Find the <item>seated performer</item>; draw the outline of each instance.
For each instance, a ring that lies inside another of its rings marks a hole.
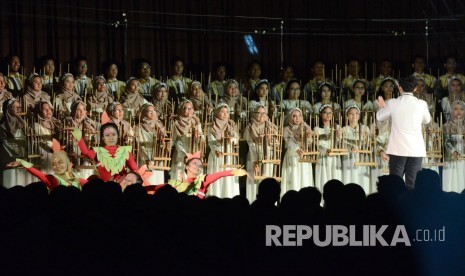
[[[170,118],[173,111],[172,109],[174,108],[172,104],[168,99],[168,88],[166,84],[162,82],[160,82],[155,86],[154,91],[154,96],[152,100],[153,105],[157,116],[160,121],[164,123],[162,124],[167,124],[167,120]]]
[[[66,152],[62,150],[58,142],[54,140],[54,144],[52,147],[54,152],[51,159],[51,166],[55,174],[46,174],[37,169],[33,167],[33,164],[24,160],[20,159],[16,159],[16,162],[12,162],[7,165],[9,167],[15,167],[21,165],[32,175],[37,177],[41,181],[51,190],[60,185],[67,186],[73,186],[79,189],[82,187],[80,186],[84,184],[88,181],[86,179],[76,178],[72,171],[72,164],[69,159]]]
[[[186,156],[187,158],[185,162],[185,173],[181,179],[182,180],[175,180],[173,179],[168,182],[168,184],[174,187],[178,192],[199,197],[200,199],[204,199],[208,191],[209,186],[219,179],[226,176],[243,176],[248,174],[243,168],[238,169],[222,171],[205,175],[203,173],[203,164],[198,151],[197,153],[193,154],[187,154]],[[165,185],[150,185],[145,187],[149,191],[157,190]]]
[[[104,112],[109,104],[114,103],[114,98],[109,92],[107,87],[105,78],[102,76],[98,76],[94,78],[93,83],[94,90],[92,95],[87,95],[86,102],[90,107],[90,118],[100,117],[100,114]]]
[[[47,92],[42,91],[43,84],[42,86],[42,79],[39,74],[34,73],[28,78],[27,85],[27,90],[25,94],[23,96],[22,100],[27,109],[26,112],[32,112],[33,109],[36,104],[41,101],[45,101],[50,102],[51,100],[50,96],[46,93]]]
[[[140,92],[140,81],[135,78],[130,78],[127,82],[124,93],[121,97],[121,103],[125,109],[124,118],[129,121],[131,117],[133,120],[138,110],[142,107],[142,105],[148,102],[143,96]]]
[[[88,149],[82,136],[82,131],[76,128],[74,129],[73,134],[74,138],[78,141],[78,145],[83,155],[98,162],[98,173],[100,178],[105,181],[120,181],[126,174],[126,167],[134,171],[139,170],[131,152],[132,148],[131,146],[118,146],[117,144],[119,135],[117,126],[113,123],[105,123],[100,130],[100,136],[105,145],[102,147],[95,147],[92,149]]]
[[[124,110],[122,105],[118,102],[114,102],[107,107],[107,113],[109,117],[109,122],[116,124],[118,128],[119,136],[118,144],[122,144],[131,145],[134,134],[133,128],[129,122],[123,119],[124,115]],[[101,123],[105,123],[103,119]]]
[[[74,75],[67,73],[62,76],[60,84],[61,86],[61,91],[57,95],[55,100],[55,104],[59,114],[58,117],[63,118],[69,116],[72,103],[78,100],[82,100],[80,96],[74,91]]]

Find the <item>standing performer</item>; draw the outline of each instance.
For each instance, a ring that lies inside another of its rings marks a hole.
[[[161,148],[164,146],[165,128],[162,122],[158,120],[154,107],[151,103],[147,103],[142,106],[138,117],[140,120],[134,131],[138,147],[138,165],[140,166],[154,161],[155,154],[161,151]],[[152,178],[155,184],[164,183],[164,171],[160,170],[154,170]]]
[[[12,94],[15,97],[19,97],[22,93],[25,84],[26,78],[24,75],[20,74],[21,65],[21,61],[19,56],[15,55],[9,55],[9,57],[7,57],[8,65],[8,76],[7,85],[8,89]]]
[[[55,91],[54,90],[56,85],[59,81],[59,77],[55,75],[55,63],[54,59],[50,56],[47,56],[47,55],[40,58],[40,63],[39,68],[43,69],[42,79],[43,89],[48,95],[53,95]]]
[[[247,98],[242,96],[239,92],[239,83],[233,79],[229,79],[225,84],[225,88],[224,97],[219,99],[218,103],[224,103],[228,105],[230,113],[230,118],[233,118],[236,122],[240,118],[245,119],[247,115]]]
[[[109,60],[104,63],[103,67],[104,71],[104,77],[106,78],[107,82],[106,84],[108,89],[108,93],[110,93],[113,97],[115,101],[120,101],[120,98],[124,90],[125,86],[125,82],[117,79],[119,70],[118,69],[118,65],[115,61]]]
[[[81,97],[85,98],[87,94],[88,95],[91,95],[93,90],[92,83],[92,78],[87,77],[88,66],[86,57],[82,56],[78,56],[73,60],[74,66],[76,79],[75,84],[75,90],[77,94]]]
[[[276,125],[269,121],[265,107],[259,104],[255,106],[251,120],[244,131],[244,135],[249,147],[247,158],[247,170],[249,174],[254,176],[259,174],[264,177],[272,177],[273,175],[272,169],[274,165],[269,163],[265,164],[261,163],[262,160],[272,155],[272,150],[274,145],[270,145],[270,136],[278,133],[278,128]],[[258,189],[258,182],[254,179],[248,179],[246,187],[246,195],[249,202],[253,202],[256,198]]]
[[[140,93],[140,83],[137,79],[132,77],[127,81],[124,93],[121,97],[121,103],[125,109],[124,116],[125,120],[130,120],[135,118],[137,112],[142,106],[144,104],[148,102]]]
[[[171,173],[170,178],[175,180],[180,178],[180,174],[184,171],[184,159],[187,153],[195,151],[191,149],[199,149],[200,142],[205,140],[200,120],[194,115],[194,110],[192,102],[188,100],[186,100],[179,105],[178,114],[174,116],[173,120],[174,128],[173,139],[174,145],[174,149]]]
[[[105,78],[102,76],[96,76],[93,81],[93,85],[94,89],[93,94],[87,96],[87,103],[90,107],[91,117],[96,118],[100,118],[101,114],[105,111],[108,105],[114,102],[114,98],[109,92],[107,87]]]
[[[335,142],[339,140],[341,131],[339,125],[334,123],[333,108],[328,104],[323,104],[320,108],[319,115],[320,113],[320,124],[314,127],[314,133],[318,136],[320,155],[315,168],[315,186],[321,191],[323,191],[323,187],[326,183],[328,181],[332,179],[337,179],[342,181],[341,168],[340,160],[339,156],[330,156],[331,148]]]
[[[350,106],[356,105],[360,110],[365,111],[373,111],[374,109],[373,103],[368,99],[364,98],[364,96],[366,92],[366,84],[363,80],[359,79],[356,79],[352,85],[352,89],[350,90],[352,98],[344,102],[344,108],[346,109]]]
[[[298,79],[292,79],[288,81],[284,91],[284,99],[282,103],[286,114],[290,114],[290,112],[296,108],[301,110],[304,122],[312,112],[313,114],[313,109],[310,103],[306,100],[300,100],[301,88]],[[290,116],[287,116],[285,123],[287,123]]]
[[[449,81],[448,88],[448,96],[443,98],[441,101],[441,105],[443,114],[445,118],[446,122],[449,121],[451,114],[452,110],[451,109],[451,103],[457,100],[465,101],[465,94],[463,84],[461,79],[456,77],[454,77]]]
[[[2,157],[4,161],[13,158],[23,157],[27,155],[26,138],[26,122],[21,117],[21,105],[18,99],[12,98],[3,102],[3,109],[5,113],[0,121],[0,140],[4,149],[1,151],[7,153],[7,156]],[[7,188],[16,185],[25,185],[34,181],[30,175],[21,169],[11,169],[3,171],[3,186]]]
[[[118,144],[125,145],[131,145],[134,136],[134,132],[132,127],[129,122],[124,119],[124,112],[123,105],[118,102],[114,102],[108,106],[107,111],[110,120],[108,121],[117,125],[119,134]],[[102,123],[106,123],[104,120],[102,120]]]
[[[212,173],[221,171],[228,165],[238,164],[239,156],[233,156],[229,154],[239,153],[239,136],[235,122],[229,119],[229,107],[224,103],[217,106],[214,111],[214,116],[212,125],[208,129],[208,142],[211,150],[208,159],[207,173],[211,174]],[[221,198],[231,198],[239,194],[239,180],[236,178],[225,178],[217,181],[219,182],[212,187],[211,194]]]
[[[443,168],[443,190],[448,192],[453,191],[459,193],[463,191],[465,187],[464,183],[465,161],[465,145],[464,141],[465,129],[465,102],[457,100],[451,104],[451,109],[452,111],[450,120],[444,125],[445,144],[447,165]]]
[[[426,124],[430,123],[431,119],[426,102],[418,99],[414,97],[412,92],[417,82],[407,81],[403,83],[405,90],[410,92],[404,92],[400,86],[399,89],[402,96],[385,102],[381,96],[378,99],[380,109],[377,113],[377,119],[380,121],[385,121],[391,118],[392,124],[387,152],[390,158],[389,166],[390,174],[394,174],[403,177],[405,172],[406,178],[406,187],[413,190],[417,172],[422,169],[422,161],[426,154],[426,149],[422,134],[422,124]]]
[[[342,128],[342,132],[347,139],[349,154],[342,157],[342,179],[345,184],[354,183],[360,185],[368,196],[369,193],[376,191],[371,191],[370,180],[370,169],[366,166],[356,166],[354,162],[360,162],[359,145],[367,145],[370,134],[370,131],[368,127],[360,123],[360,110],[358,106],[355,105],[346,107],[346,117],[348,121],[348,125]]]
[[[282,169],[282,177],[281,196],[283,196],[287,191],[292,190],[298,191],[302,188],[312,186],[314,185],[312,164],[307,162],[299,162],[299,159],[303,159],[303,152],[305,151],[305,147],[312,143],[312,137],[313,133],[310,126],[306,124],[303,119],[302,112],[299,108],[293,108],[288,114],[288,120],[289,124],[284,129],[284,139],[286,143],[286,152],[284,158]]]
[[[172,103],[168,99],[168,88],[166,84],[162,82],[160,82],[155,86],[154,91],[154,96],[152,100],[153,105],[158,119],[166,125],[168,120],[170,119],[172,114],[173,114],[173,107]]]
[[[319,95],[320,101],[316,103],[313,107],[313,111],[314,115],[320,115],[320,111],[322,106],[325,105],[330,105],[331,109],[335,111],[340,111],[341,107],[339,103],[333,101],[332,97],[333,89],[334,91],[334,86],[329,82],[324,82],[319,85],[318,89],[320,93]]]

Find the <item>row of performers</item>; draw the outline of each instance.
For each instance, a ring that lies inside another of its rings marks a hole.
[[[337,64],[335,68],[325,70],[325,64],[318,60],[313,63],[311,69],[311,78],[304,86],[303,92],[309,96],[313,93],[317,93],[319,84],[326,81],[337,83],[341,94],[349,95],[355,80],[360,79],[365,82],[368,93],[375,94],[379,90],[380,84],[387,76],[393,78],[394,74],[392,64],[389,60],[383,60],[379,67],[379,76],[374,76],[370,82],[367,76],[367,64],[365,63],[365,75],[362,74],[362,64],[357,59],[351,59],[345,66],[343,79],[342,69],[338,71]],[[446,74],[439,76],[439,71],[436,79],[433,75],[425,73],[426,59],[420,56],[415,56],[411,65],[414,72],[411,77],[423,79],[426,85],[426,89],[440,98],[447,94],[447,85],[451,78],[459,78],[465,82],[465,76],[456,72],[457,64],[455,57],[447,56],[443,64]],[[192,74],[189,78],[184,76],[184,60],[178,56],[171,60],[170,77],[165,79],[171,96],[182,97],[187,92],[192,81]],[[59,79],[63,77],[61,67],[57,76],[55,72],[55,60],[49,56],[44,56],[38,62],[38,68],[42,68],[39,72],[43,80],[44,90],[51,95],[60,90]],[[73,61],[76,80],[74,89],[81,98],[86,94],[92,94],[97,87],[92,83],[92,78],[87,76],[88,70],[88,65],[85,57],[78,57]],[[154,89],[160,81],[151,75],[152,70],[150,64],[147,60],[141,59],[134,64],[136,70],[133,72],[141,84],[141,94],[150,100],[154,93]],[[18,56],[12,56],[9,61],[7,81],[7,89],[17,97],[25,90],[26,77],[20,73],[21,62]],[[118,64],[114,61],[108,60],[103,65],[103,73],[107,81],[109,91],[116,100],[120,101],[126,83],[118,79]],[[208,78],[208,94],[219,97],[224,97],[224,87],[228,73],[226,63],[217,63],[212,73]],[[258,81],[263,78],[261,64],[258,60],[253,60],[247,66],[247,78],[241,87],[241,92],[249,94]],[[294,78],[294,66],[284,63],[281,70],[281,79],[272,87],[273,95],[279,102],[283,97],[283,91],[289,81]],[[330,79],[324,74],[331,70]],[[372,73],[376,72],[374,63]],[[205,82],[202,73],[200,79]],[[71,72],[69,66],[67,72]]]
[[[368,194],[375,191],[376,177],[384,173],[389,157],[384,153],[389,137],[389,124],[378,124],[378,131],[372,121],[370,127],[360,123],[361,110],[356,104],[345,108],[347,123],[343,128],[336,125],[334,104],[322,104],[319,109],[319,118],[309,125],[304,120],[304,114],[300,108],[293,108],[286,117],[286,128],[283,120],[270,120],[265,105],[258,104],[254,107],[251,117],[243,132],[248,148],[247,160],[238,154],[241,137],[238,126],[230,117],[231,110],[226,103],[219,104],[214,110],[212,121],[203,129],[199,118],[195,115],[193,102],[185,100],[179,107],[178,114],[163,122],[158,119],[154,105],[146,102],[140,110],[140,120],[133,131],[129,123],[122,118],[123,106],[117,103],[112,105],[111,115],[108,119],[116,125],[116,145],[131,144],[130,152],[136,155],[135,164],[144,164],[148,161],[153,170],[150,184],[165,183],[163,170],[170,170],[170,179],[185,179],[185,158],[189,152],[200,150],[206,155],[207,150],[205,146],[207,141],[211,152],[208,156],[206,172],[211,173],[230,168],[238,169],[240,163],[247,163],[247,170],[251,176],[247,182],[247,197],[253,201],[256,196],[257,181],[264,177],[277,177],[282,181],[282,192],[292,189],[296,190],[306,186],[315,186],[321,189],[325,182],[334,178],[347,183],[359,183]],[[4,139],[4,146],[14,155],[31,159],[42,165],[41,170],[47,174],[52,170],[50,137],[54,136],[59,139],[84,178],[95,173],[95,164],[83,157],[82,146],[71,135],[74,128],[83,132],[83,145],[98,149],[101,143],[107,144],[103,135],[96,135],[103,130],[86,115],[85,104],[77,100],[72,106],[72,112],[64,128],[62,122],[53,117],[52,106],[47,102],[39,102],[39,118],[31,129],[21,115],[21,103],[14,98],[3,103],[6,111],[1,123]],[[449,104],[452,111],[448,123],[444,125],[446,156],[446,165],[443,173],[445,190],[461,191],[464,168],[463,145],[464,106],[463,101],[458,100]],[[442,128],[434,126],[425,132],[425,141],[431,152],[440,151],[429,164],[437,165],[442,157]],[[212,186],[211,194],[223,197],[231,197],[240,193],[237,179],[230,178]],[[4,177],[4,183],[30,183],[33,179],[19,179],[18,170],[10,170]],[[285,151],[282,156],[283,138]],[[138,168],[134,164],[131,169]]]
[[[259,80],[255,85],[252,93],[246,98],[239,93],[240,89],[238,81],[228,80],[225,84],[225,96],[213,98],[203,92],[201,83],[196,81],[191,83],[185,98],[190,100],[194,105],[197,116],[203,119],[210,114],[212,108],[220,103],[227,103],[235,115],[246,117],[253,106],[259,103],[265,106],[271,117],[282,112],[287,113],[293,108],[300,108],[305,114],[307,119],[310,113],[317,115],[319,108],[322,104],[333,104],[333,108],[337,110],[352,105],[357,105],[362,111],[376,111],[378,107],[374,97],[370,100],[366,92],[366,82],[360,79],[353,81],[350,99],[343,101],[344,97],[334,97],[335,89],[331,82],[319,83],[317,95],[308,95],[301,90],[300,83],[295,79],[291,79],[285,86],[284,95],[277,96],[270,92],[270,84],[265,80]],[[87,104],[86,108],[90,113],[90,117],[97,120],[105,109],[116,100],[109,91],[109,87],[105,79],[101,76],[96,77],[93,82],[95,89],[92,93],[86,94],[81,98],[74,90],[74,77],[70,74],[65,74],[61,80],[61,89],[59,93],[50,95],[42,90],[43,86],[41,77],[34,73],[29,79],[29,84],[25,94],[20,98],[25,111],[30,112],[39,101],[48,101],[52,103],[55,118],[61,119],[70,114],[72,103],[81,99]],[[138,79],[130,78],[120,99],[124,109],[124,120],[130,120],[136,116],[136,111],[140,109],[142,105],[148,102],[140,93],[141,84]],[[158,83],[154,88],[152,102],[156,108],[158,117],[169,116],[172,112],[174,105],[178,105],[179,101],[170,102],[169,86],[164,83]],[[427,101],[431,113],[436,113],[437,102],[433,95],[426,92],[426,80],[420,79],[414,92],[416,96]],[[378,94],[387,99],[398,96],[397,80],[390,78],[385,78],[380,84]],[[452,78],[449,83],[449,95],[445,98],[463,99],[463,82],[458,78]],[[12,94],[5,89],[6,77],[0,74],[0,104],[11,98]],[[446,103],[441,105],[443,114],[450,114],[450,106]],[[311,103],[305,99],[311,98]],[[316,104],[312,103],[316,97]],[[279,97],[284,99],[278,101]]]
[[[351,94],[348,100],[342,95],[337,95],[334,85],[330,82],[319,83],[317,93],[309,95],[302,91],[299,81],[295,79],[289,80],[280,95],[271,92],[269,83],[265,80],[257,81],[251,93],[247,97],[241,96],[239,83],[232,79],[224,83],[224,97],[204,93],[200,82],[194,81],[190,83],[187,93],[181,99],[169,94],[169,85],[161,82],[157,83],[154,87],[151,101],[155,107],[159,118],[169,117],[182,100],[189,99],[193,104],[198,117],[205,121],[207,116],[211,115],[212,108],[220,103],[227,103],[233,110],[234,119],[240,116],[247,117],[251,109],[258,104],[264,105],[271,117],[281,113],[287,113],[294,108],[299,108],[304,112],[306,120],[309,114],[317,115],[321,104],[332,104],[335,110],[339,110],[355,104],[363,111],[374,111],[378,109],[376,97],[382,95],[386,100],[398,96],[398,85],[395,79],[387,77],[380,82],[378,93],[371,98],[366,94],[367,84],[363,79],[355,79],[352,84]],[[26,91],[20,98],[24,111],[30,113],[36,104],[41,101],[48,101],[52,103],[56,118],[61,119],[70,115],[72,103],[79,100],[84,101],[92,119],[99,120],[102,112],[107,109],[110,104],[116,101],[120,102],[124,108],[124,119],[128,121],[136,116],[138,110],[149,101],[140,93],[142,85],[138,79],[134,78],[129,79],[119,100],[115,99],[110,90],[110,86],[102,76],[97,76],[93,82],[94,91],[81,97],[75,90],[74,76],[70,74],[63,75],[59,91],[51,95],[43,91],[43,79],[37,74],[32,74],[29,79]],[[448,117],[450,113],[450,104],[447,104],[447,100],[442,99],[441,110],[437,110],[437,102],[432,93],[427,93],[427,84],[426,80],[419,78],[414,93],[417,97],[427,101],[430,112],[437,114],[442,111]],[[459,78],[451,78],[448,85],[448,99],[463,99],[463,81]],[[12,94],[5,89],[6,77],[0,74],[0,104],[11,98]]]

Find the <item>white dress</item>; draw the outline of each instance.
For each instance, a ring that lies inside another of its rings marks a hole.
[[[33,176],[29,173],[23,168],[5,168],[3,171],[3,186],[6,188],[10,188],[18,185],[25,186],[33,182],[39,181],[39,179]],[[10,139],[12,138],[5,139],[2,146],[7,150],[5,151],[12,155],[9,157],[17,156],[24,159],[26,154],[26,149],[24,146],[25,139],[24,132],[19,128],[14,135],[15,139]]]
[[[362,135],[362,142],[364,139],[368,139],[370,133],[368,127],[363,125],[357,125],[355,129],[349,126],[346,126],[341,129],[343,133],[347,139],[349,154],[346,156],[342,156],[342,171],[343,181],[345,184],[354,183],[360,185],[364,190],[367,195],[372,192],[370,184],[370,167],[366,166],[356,166],[354,162],[362,162],[365,160],[361,160],[361,154],[352,152],[352,148],[357,147],[358,149],[359,145],[360,138]],[[360,126],[361,126],[362,131],[360,135]]]
[[[377,192],[377,187],[378,177],[389,174],[389,161],[385,161],[379,156],[380,151],[384,151],[386,153],[387,148],[389,140],[391,124],[391,120],[389,118],[387,121],[381,122],[377,122],[378,134],[376,138],[377,155],[376,156],[377,167],[371,169],[371,193]]]
[[[252,178],[254,178],[254,164],[258,161],[263,160],[265,156],[270,156],[272,153],[272,149],[269,145],[265,147],[262,143],[255,143],[251,135],[250,130],[251,125],[250,124],[245,128],[244,136],[249,146],[249,150],[247,156],[247,171]],[[259,180],[247,178],[246,191],[246,196],[250,203],[256,200],[256,198],[258,191],[258,186],[261,180]],[[273,177],[273,165],[268,163],[266,164],[261,164],[261,176],[268,177]]]
[[[212,128],[210,126],[208,129],[208,143],[211,150],[208,159],[207,174],[213,173],[226,170],[231,170],[234,168],[230,168],[222,167],[226,164],[234,164],[233,157],[231,156],[220,157],[218,158],[215,153],[216,151],[232,153],[234,150],[232,145],[234,144],[238,145],[239,138],[237,133],[233,133],[232,143],[226,143],[226,146],[223,145],[223,139],[217,140],[212,132]],[[209,187],[209,194],[221,198],[231,198],[235,196],[240,194],[239,183],[239,177],[224,177],[219,179]],[[237,153],[239,150],[237,147]]]
[[[149,160],[153,161],[154,159],[155,150],[154,146],[158,146],[161,142],[157,139],[157,145],[154,145],[154,132],[147,132],[144,128],[137,125],[135,128],[135,134],[137,143],[136,143],[139,147],[138,155],[137,159],[138,168],[147,163],[145,162]],[[164,170],[151,170],[152,176],[147,180],[151,185],[155,185],[159,184],[166,183],[164,179]],[[156,166],[160,166],[162,164],[153,164]]]
[[[297,152],[301,147],[301,141],[297,141],[295,137],[290,135],[285,130],[284,138],[286,145],[286,152],[284,156],[283,165],[282,167],[281,194],[282,197],[287,191],[292,190],[298,191],[302,188],[312,186],[314,186],[313,173],[312,163],[306,162],[299,162],[300,158]],[[307,145],[311,143],[311,138],[307,138]]]
[[[174,147],[174,151],[172,160],[171,164],[170,179],[176,180],[180,180],[180,176],[185,173],[185,165],[184,160],[187,153],[191,153],[190,147],[192,138],[190,133],[185,136],[177,136],[176,131],[174,131],[173,134]],[[196,127],[196,131],[200,134],[198,139],[204,140],[205,139],[203,135],[202,128],[200,122]]]
[[[443,190],[447,192],[453,191],[454,192],[461,193],[465,188],[465,184],[464,180],[465,176],[465,160],[452,160],[452,153],[456,151],[463,156],[464,152],[464,139],[463,135],[459,134],[449,134],[445,133],[445,141],[446,157],[447,163],[443,170]]]
[[[314,127],[314,133],[319,136],[319,146],[320,154],[318,162],[315,168],[315,186],[323,193],[323,187],[326,183],[328,181],[332,179],[337,179],[342,181],[342,177],[340,157],[338,156],[326,156],[326,152],[330,149],[331,145],[330,141],[331,139],[331,132],[329,126],[325,126],[324,128],[318,127]]]

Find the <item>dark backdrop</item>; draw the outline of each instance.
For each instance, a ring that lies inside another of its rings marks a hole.
[[[132,75],[130,61],[136,58],[143,57],[151,61],[157,78],[168,75],[169,60],[174,55],[184,57],[188,66],[187,74],[195,74],[199,80],[201,70],[205,81],[213,63],[222,60],[228,62],[233,70],[233,77],[244,78],[246,63],[253,59],[260,59],[263,64],[263,76],[274,80],[278,79],[281,62],[281,48],[284,61],[294,64],[297,77],[308,80],[310,62],[319,58],[327,63],[326,75],[330,75],[337,62],[339,70],[343,67],[349,57],[358,57],[366,65],[368,78],[373,76],[373,64],[384,58],[393,59],[396,75],[410,73],[410,62],[413,55],[420,54],[428,57],[430,69],[435,76],[442,67],[442,59],[449,54],[457,56],[460,62],[464,60],[465,7],[462,0],[442,1],[435,0],[425,1],[413,0],[375,1],[371,0],[349,1],[338,0],[316,1],[301,0],[291,1],[263,0],[239,1],[214,0],[202,1],[198,0],[182,1],[177,0],[143,1],[118,0],[114,1],[87,0],[73,1],[46,0],[12,1],[2,3],[0,13],[0,53],[3,57],[10,53],[18,53],[22,58],[26,74],[32,72],[35,59],[45,54],[50,54],[57,58],[62,65],[62,70],[67,72],[67,62],[76,55],[84,55],[88,57],[90,76],[100,72],[100,65],[106,58],[115,58],[125,66],[121,78],[125,79]],[[251,35],[257,47],[258,54],[250,54],[244,41],[246,34]],[[426,23],[428,19],[428,39],[426,39]],[[281,36],[281,21],[283,21],[283,36]]]

